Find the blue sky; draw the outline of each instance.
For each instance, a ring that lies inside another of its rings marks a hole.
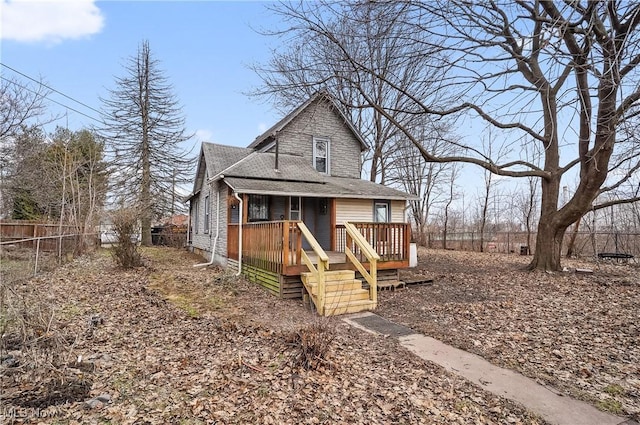
[[[49,86],[96,109],[100,108],[99,96],[107,97],[107,89],[114,87],[115,76],[125,76],[123,64],[128,57],[135,55],[140,42],[146,39],[184,109],[188,131],[197,134],[191,142],[198,151],[200,140],[241,146],[245,146],[282,116],[267,104],[243,94],[261,83],[247,65],[268,60],[275,40],[258,34],[255,29],[275,28],[278,24],[273,15],[266,10],[267,2],[227,1],[92,1],[86,0],[62,1],[2,1],[0,11],[0,62],[36,79],[42,77]],[[74,130],[97,122],[49,101],[50,111],[67,116],[56,123]],[[50,98],[91,116],[98,116],[96,112],[54,93]],[[5,67],[0,67],[0,76],[28,80]]]

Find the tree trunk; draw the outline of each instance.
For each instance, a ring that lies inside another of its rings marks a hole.
[[[142,136],[142,142],[141,155],[142,169],[141,192],[140,196],[141,204],[141,231],[142,235],[141,242],[143,246],[152,246],[151,227],[151,220],[152,214],[151,209],[152,205],[151,200],[151,171],[150,154],[151,144],[149,138],[150,129],[149,126],[150,122],[149,109],[150,104],[149,97],[150,93],[149,80],[150,62],[148,44],[143,45],[141,62],[142,68],[140,86],[140,94],[141,100],[140,104],[141,112]]]
[[[541,221],[536,238],[536,247],[534,256],[532,261],[528,267],[531,270],[537,269],[541,270],[556,271],[560,270],[561,266],[561,252],[563,240],[567,227],[552,224],[554,223],[544,223]]]
[[[567,247],[566,253],[566,257],[569,258],[574,256],[575,241],[576,241],[579,229],[580,220],[578,220],[575,224],[575,225],[571,233],[571,234]]]

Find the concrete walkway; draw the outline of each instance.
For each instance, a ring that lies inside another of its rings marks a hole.
[[[495,366],[478,356],[445,344],[437,340],[415,332],[409,328],[396,324],[373,313],[359,313],[343,318],[344,321],[358,328],[371,332],[396,337],[401,345],[423,359],[433,362],[495,394],[519,403],[552,424],[563,425],[638,425],[636,422],[603,412],[591,405],[564,395],[559,392],[539,384],[533,380],[513,371]]]

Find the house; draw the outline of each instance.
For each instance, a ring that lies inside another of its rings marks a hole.
[[[202,144],[193,191],[190,197],[190,247],[214,264],[219,264],[240,273],[282,297],[307,297],[323,316],[376,308],[378,285],[397,283],[398,269],[409,266],[410,227],[405,221],[406,202],[411,196],[403,192],[361,179],[361,155],[367,146],[348,118],[339,111],[330,95],[319,93],[290,113],[245,148],[208,143]]]

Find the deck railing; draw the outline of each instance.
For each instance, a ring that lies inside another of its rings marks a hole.
[[[304,266],[302,258],[302,243],[303,235],[298,225],[299,221],[285,221],[279,221],[248,223],[243,225],[243,263],[279,274],[287,274],[287,268],[292,273],[298,273]],[[392,223],[350,222],[359,232],[364,240],[373,248],[380,258],[377,262],[399,262],[408,261],[409,255],[410,229],[408,223]],[[346,253],[347,245],[357,260],[362,263],[368,263],[367,254],[352,240],[348,245],[347,240],[347,232],[344,225],[337,225],[335,232],[335,251]],[[238,260],[238,224],[232,224],[228,226],[227,239],[227,252],[230,259]]]
[[[409,223],[350,222],[363,236],[363,237],[375,250],[380,257],[380,261],[384,262],[389,261],[406,261],[409,257],[410,235]],[[336,225],[335,250],[344,253],[347,246],[347,233],[344,225]],[[361,262],[366,261],[366,257],[362,251],[357,247],[352,245],[351,248],[357,259]]]
[[[345,253],[347,258],[356,268],[369,284],[369,298],[373,303],[373,308],[377,307],[377,263],[380,259],[380,257],[358,229],[352,223],[345,222],[346,241],[345,248]],[[361,256],[364,256],[369,264],[368,272],[360,260],[356,257],[355,252],[359,252]]]
[[[243,251],[242,258],[244,264],[256,267],[276,273],[283,274],[288,266],[302,265],[301,253],[302,249],[302,237],[296,221],[274,221],[268,222],[247,223],[243,225],[242,240]],[[227,242],[228,246],[228,258],[238,260],[238,224],[230,224],[228,228]]]
[[[301,257],[303,262],[307,267],[312,275],[312,279],[317,283],[317,291],[315,300],[310,292],[311,299],[315,302],[317,311],[321,316],[325,315],[326,284],[325,279],[325,271],[329,269],[329,258],[325,252],[321,247],[313,235],[302,221],[296,224],[302,235],[307,241],[316,256],[316,260],[315,264],[305,251],[301,250]]]

